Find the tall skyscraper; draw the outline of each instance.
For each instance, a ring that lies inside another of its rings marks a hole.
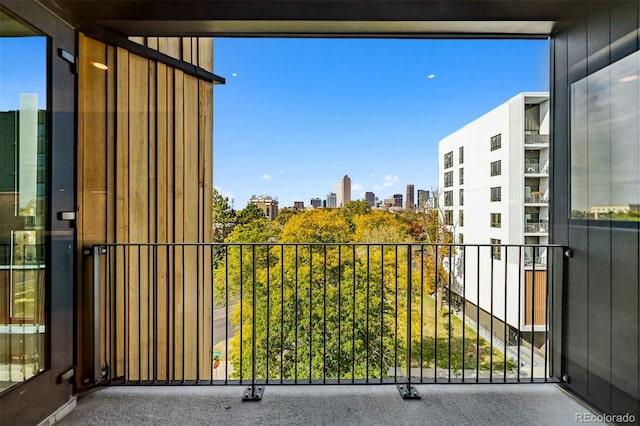
[[[311,197],[310,202],[311,207],[315,208],[319,208],[322,207],[322,200],[319,198],[312,198]]]
[[[405,209],[411,211],[415,210],[415,199],[414,201],[415,188],[413,184],[407,184],[406,189],[406,200]]]
[[[420,189],[417,192],[418,203],[417,210],[423,212],[427,206],[427,201],[429,198],[429,191]]]
[[[348,175],[345,175],[342,180],[342,207],[351,201],[351,180]]]
[[[371,208],[375,206],[375,194],[372,192],[368,192],[365,192],[365,199]]]
[[[343,202],[343,200],[342,181],[341,181],[334,184],[334,194],[336,197],[336,202],[335,206],[327,206],[330,207],[341,207]]]
[[[402,194],[394,194],[393,197],[394,203],[394,207],[397,207],[402,208],[403,206],[403,198]]]

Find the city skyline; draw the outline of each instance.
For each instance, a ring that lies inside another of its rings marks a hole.
[[[226,78],[226,84],[214,88],[214,185],[220,193],[234,200],[235,208],[243,208],[253,194],[268,194],[279,199],[281,207],[297,201],[326,196],[345,173],[352,179],[352,199],[363,199],[366,191],[376,192],[381,199],[405,192],[407,183],[429,190],[438,183],[437,143],[440,139],[522,91],[548,91],[549,44],[547,40],[269,39],[220,38],[215,41],[215,73]]]

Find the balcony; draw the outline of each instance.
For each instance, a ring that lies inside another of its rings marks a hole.
[[[541,222],[533,223],[525,222],[524,225],[524,233],[527,234],[547,234],[548,232],[548,222]]]
[[[549,143],[549,135],[545,135],[537,134],[538,135],[530,134],[525,134],[525,144],[528,145],[548,145]]]
[[[548,204],[549,200],[548,201],[548,196],[541,192],[540,192],[535,191],[530,194],[529,195],[525,194],[524,201],[525,204]]]
[[[554,384],[516,384],[505,386],[475,384],[471,385],[417,385],[421,400],[403,401],[395,390],[388,387],[371,385],[270,387],[266,390],[264,399],[258,404],[243,403],[239,397],[241,389],[218,387],[108,387],[80,398],[76,408],[61,421],[61,425],[88,425],[92,424],[113,425],[142,424],[191,425],[360,425],[384,426],[397,424],[432,425],[454,425],[458,424],[495,425],[540,424],[564,425],[575,424],[577,415],[596,415]]]
[[[527,175],[548,175],[548,163],[546,164],[541,164],[537,162],[526,162],[524,166],[524,174]]]

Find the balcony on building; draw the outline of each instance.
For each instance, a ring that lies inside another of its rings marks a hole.
[[[528,149],[543,149],[549,147],[549,135],[539,134],[525,134],[524,142]]]

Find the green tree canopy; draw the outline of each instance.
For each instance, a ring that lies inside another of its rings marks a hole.
[[[212,194],[212,224],[213,222],[212,237],[214,242],[222,242],[227,237],[234,227],[236,218],[236,213],[230,206],[228,197],[224,197],[213,187]]]
[[[255,220],[260,220],[265,219],[265,214],[256,204],[249,202],[246,207],[238,212],[236,216],[236,223],[239,225],[244,225],[249,223]]]

